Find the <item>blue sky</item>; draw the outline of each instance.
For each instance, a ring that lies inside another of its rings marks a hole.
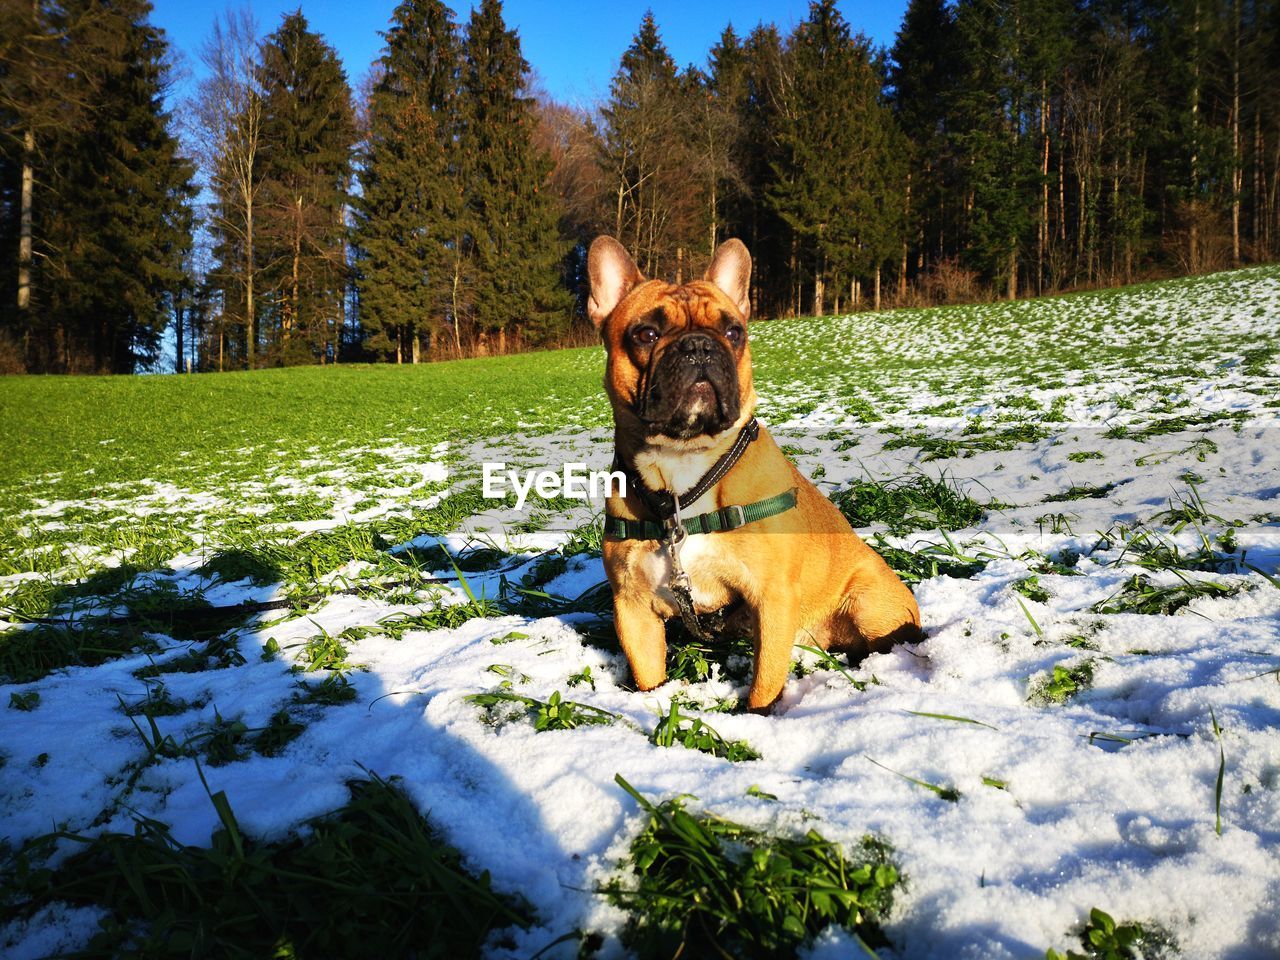
[[[531,63],[544,88],[558,99],[585,105],[604,95],[621,54],[628,46],[646,9],[652,8],[664,40],[678,64],[704,64],[707,52],[729,21],[742,36],[763,19],[788,30],[807,13],[808,0],[743,0],[730,4],[684,0],[641,0],[633,2],[507,0],[503,10],[508,23],[519,30],[525,58]],[[338,51],[354,86],[381,51],[380,30],[385,30],[396,0],[255,0],[249,4],[264,35],[275,28],[282,14],[301,7],[310,22]],[[199,72],[198,52],[215,18],[229,5],[225,0],[154,0],[153,21],[164,29],[191,75]],[[876,44],[891,45],[907,0],[846,0],[838,5],[855,30],[864,31]],[[464,23],[472,5],[459,3],[453,7]]]

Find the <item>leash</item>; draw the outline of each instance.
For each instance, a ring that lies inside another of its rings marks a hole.
[[[731,505],[686,519],[681,517],[680,502],[695,503],[731,470],[759,434],[759,426],[754,416],[742,429],[732,445],[684,495],[674,492],[650,490],[635,470],[622,462],[620,456],[615,455],[614,466],[626,475],[629,489],[634,489],[642,502],[659,520],[630,520],[606,514],[604,528],[606,534],[622,539],[658,540],[669,552],[672,568],[670,588],[676,600],[682,622],[689,633],[704,643],[714,640],[714,633],[704,627],[695,610],[689,574],[680,561],[681,550],[689,535],[729,531],[790,510],[798,504],[798,490],[794,488],[768,498],[745,505]]]
[[[694,503],[725,476],[759,434],[759,423],[754,417],[744,425],[731,446],[694,485],[681,496],[685,503]],[[670,518],[675,512],[676,493],[663,490],[651,490],[637,471],[622,461],[621,456],[615,453],[613,469],[622,471],[626,475],[629,490],[634,489],[647,508],[657,516]]]

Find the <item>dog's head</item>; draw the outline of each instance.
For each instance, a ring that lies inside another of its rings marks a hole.
[[[634,431],[648,443],[697,445],[747,420],[755,405],[747,331],[751,261],[746,247],[738,240],[728,240],[718,248],[703,279],[676,286],[659,280],[645,280],[624,247],[610,236],[600,236],[591,244],[588,262],[591,293],[587,312],[601,332],[608,355],[605,383],[619,427]]]

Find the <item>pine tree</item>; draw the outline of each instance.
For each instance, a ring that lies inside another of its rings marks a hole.
[[[558,213],[551,193],[545,189],[551,162],[533,146],[535,116],[533,101],[524,95],[529,66],[522,56],[517,33],[505,27],[500,0],[484,0],[472,13],[463,45],[463,62],[459,99],[459,147],[462,178],[467,185],[467,216],[474,285],[474,322],[480,333],[498,335],[498,352],[505,352],[508,327],[513,325],[534,342],[546,339],[568,326],[571,296],[560,284],[560,265],[568,247],[558,237]]]
[[[98,7],[93,17],[79,16],[92,0],[65,4],[70,21],[83,27],[66,45],[79,66],[97,74],[85,83],[94,93],[87,127],[49,143],[48,194],[39,222],[47,292],[43,307],[57,330],[54,355],[41,358],[41,365],[55,369],[128,372],[157,361],[172,295],[181,283],[181,265],[191,240],[194,165],[181,156],[163,107],[166,43],[162,33],[147,21],[151,5],[143,0],[122,0],[108,8]]]
[[[877,271],[901,217],[887,191],[896,190],[897,171],[886,171],[886,165],[895,157],[894,122],[880,102],[881,81],[872,63],[869,43],[862,37],[854,38],[832,0],[812,2],[808,19],[799,25],[788,46],[786,64],[791,80],[778,121],[779,158],[774,164],[775,178],[768,191],[768,201],[794,232],[796,260],[811,269],[814,313],[824,312],[828,281],[845,282]]]
[[[455,349],[461,348],[461,324],[467,296],[462,259],[464,204],[455,148],[459,45],[451,10],[438,0],[405,0],[394,10],[385,52],[378,63],[381,73],[368,102],[369,128],[361,159],[354,242],[358,249],[360,323],[368,349],[379,354],[393,354],[397,361],[417,360],[423,336],[435,347],[450,328]]]
[[[1036,216],[1039,177],[1035,140],[1027,134],[1038,96],[1031,60],[1035,53],[1031,40],[1035,26],[1032,4],[1009,0],[994,4],[979,0],[964,0],[957,6],[957,35],[963,55],[962,91],[955,101],[955,138],[964,175],[965,204],[971,211],[966,227],[966,258],[1013,298],[1018,290],[1019,264],[1029,245]]]
[[[904,204],[911,234],[908,245],[916,250],[916,269],[923,268],[926,258],[939,257],[955,221],[954,197],[949,187],[955,180],[954,156],[948,128],[958,66],[953,9],[943,0],[910,0],[891,54],[890,82],[893,108],[900,127],[912,145],[909,188],[904,189]],[[905,284],[905,263],[899,281]]]
[[[708,60],[709,70],[698,91],[693,117],[696,136],[694,142],[700,154],[700,167],[706,179],[708,233],[706,250],[709,258],[722,239],[737,235],[736,225],[743,219],[741,207],[745,199],[743,169],[743,157],[751,149],[744,137],[746,128],[742,121],[748,91],[746,53],[733,28],[728,25],[712,48]]]
[[[681,255],[695,244],[702,247],[707,209],[702,184],[689,176],[701,159],[691,146],[690,95],[698,86],[679,76],[673,59],[662,41],[652,12],[646,13],[630,47],[624,52],[610,88],[610,99],[602,111],[605,128],[602,145],[603,166],[610,181],[608,222],[610,231],[627,245],[644,275],[678,274]]]
[[[309,28],[300,11],[285,16],[278,30],[265,40],[259,74],[263,97],[262,215],[260,220],[267,285],[273,296],[275,335],[268,353],[284,363],[336,359],[346,276],[343,214],[351,172],[351,151],[356,138],[350,90],[335,51]]]
[[[828,258],[837,268],[832,272],[838,288],[865,276],[871,282],[871,305],[878,310],[882,304],[882,277],[886,263],[898,260],[907,232],[906,192],[911,149],[882,93],[887,84],[885,63],[877,58],[873,59],[865,42],[855,45],[858,52],[853,113],[860,133],[858,151],[848,159],[846,189],[852,217],[828,237]]]
[[[790,175],[785,169],[779,136],[783,107],[788,101],[787,92],[789,76],[785,63],[782,38],[775,26],[761,24],[752,30],[743,46],[745,89],[739,121],[742,145],[740,170],[743,181],[743,202],[735,213],[736,224],[727,231],[746,240],[753,257],[752,283],[753,287],[752,316],[793,312],[791,259],[793,255],[792,231],[767,198],[776,177]]]

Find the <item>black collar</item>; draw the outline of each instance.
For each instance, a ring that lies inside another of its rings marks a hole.
[[[732,445],[690,489],[677,495],[681,505],[692,505],[721,480],[738,461],[749,446],[759,436],[759,424],[753,416],[744,426]],[[634,490],[644,505],[661,521],[665,522],[675,516],[677,496],[667,490],[653,490],[648,487],[634,467],[625,463],[620,454],[615,453],[614,469],[622,471],[626,477],[629,491]]]

